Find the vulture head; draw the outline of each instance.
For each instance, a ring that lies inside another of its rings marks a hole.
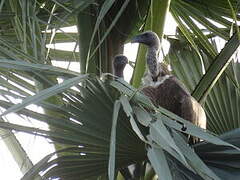
[[[159,81],[158,80],[159,75],[161,72],[161,66],[158,66],[158,58],[160,45],[160,41],[158,35],[155,33],[151,31],[147,31],[145,32],[140,34],[134,37],[131,42],[134,43],[141,43],[147,46],[148,47],[148,51],[146,59],[147,64],[149,72],[149,74],[153,82]]]
[[[122,78],[123,78],[123,71],[125,67],[128,62],[128,60],[126,56],[122,55],[118,55],[116,56],[115,56],[113,64],[114,72],[115,76]]]
[[[150,48],[156,48],[154,49],[158,50],[160,46],[160,41],[158,36],[155,32],[149,31],[145,31],[147,32],[144,32],[134,37],[131,42],[134,43],[140,43],[144,44]]]

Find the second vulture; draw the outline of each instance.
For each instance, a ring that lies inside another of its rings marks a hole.
[[[126,56],[122,55],[116,55],[113,62],[114,75],[119,78],[124,78],[123,73],[125,67],[128,62],[128,60]]]

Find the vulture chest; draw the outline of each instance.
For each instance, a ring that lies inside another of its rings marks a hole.
[[[191,97],[191,96],[185,88],[178,81],[174,76],[171,76],[161,81],[156,83],[155,85],[146,87],[142,89],[142,91],[145,95],[149,97],[155,106],[160,106],[182,117],[183,113],[182,105],[187,98]],[[188,119],[188,120],[192,121],[189,119]]]

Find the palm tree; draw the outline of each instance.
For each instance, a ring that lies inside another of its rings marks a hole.
[[[239,65],[237,56],[233,57],[239,45],[239,33],[236,23],[239,19],[238,2],[234,0],[225,1],[221,0],[208,2],[183,0],[171,0],[162,2],[141,0],[125,0],[115,1],[111,0],[69,1],[58,0],[46,1],[42,0],[20,1],[9,0],[0,2],[0,21],[1,25],[0,50],[1,95],[5,99],[0,101],[0,106],[6,110],[2,115],[3,120],[0,125],[8,133],[19,131],[41,136],[49,139],[55,143],[57,152],[50,154],[31,168],[32,164],[23,171],[25,175],[23,179],[32,179],[42,171],[43,178],[80,179],[108,179],[121,178],[127,174],[123,173],[129,165],[136,164],[134,176],[138,179],[153,179],[155,175],[169,179],[227,179],[239,177],[239,152],[237,148],[240,144],[237,140],[239,136],[239,125]],[[151,30],[156,32],[159,36],[168,40],[172,45],[164,60],[171,65],[174,74],[191,90],[192,94],[200,103],[204,104],[208,119],[208,132],[205,132],[164,109],[154,107],[147,97],[143,96],[137,89],[145,69],[145,48],[140,46],[132,78],[131,85],[121,80],[111,81],[107,74],[112,72],[111,62],[114,55],[123,52],[123,46],[133,35],[144,30]],[[24,117],[30,117],[49,125],[49,129],[42,129],[15,124],[4,121],[4,116],[12,112]],[[163,30],[166,14],[169,10],[178,25],[178,32],[174,38],[163,34]],[[207,141],[193,146],[194,150],[181,138],[181,123],[186,125],[187,133]],[[63,60],[69,62],[78,61],[81,70],[79,73],[53,66],[51,60]],[[79,47],[79,52],[76,51],[77,47],[71,52],[45,48],[47,44],[61,43],[62,42],[75,42]],[[30,104],[36,104],[44,109],[44,113],[40,113],[25,107]],[[66,33],[61,28],[76,25],[78,33]],[[221,51],[217,49],[217,38],[221,38],[226,44]],[[12,98],[21,100],[21,104],[13,104]],[[20,146],[13,145],[20,151],[24,153]],[[62,78],[63,82],[59,83],[57,78]],[[204,28],[198,28],[200,23]],[[216,23],[222,25],[221,29]],[[52,158],[56,153],[58,157]],[[213,133],[220,136],[216,137]]]

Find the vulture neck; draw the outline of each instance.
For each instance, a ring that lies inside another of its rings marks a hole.
[[[148,47],[147,59],[147,63],[149,71],[153,80],[153,81],[157,81],[158,76],[159,74],[158,63],[159,47],[157,46],[150,46],[152,47]]]
[[[119,78],[123,78],[123,69],[116,69],[115,72],[115,76],[117,76]]]

